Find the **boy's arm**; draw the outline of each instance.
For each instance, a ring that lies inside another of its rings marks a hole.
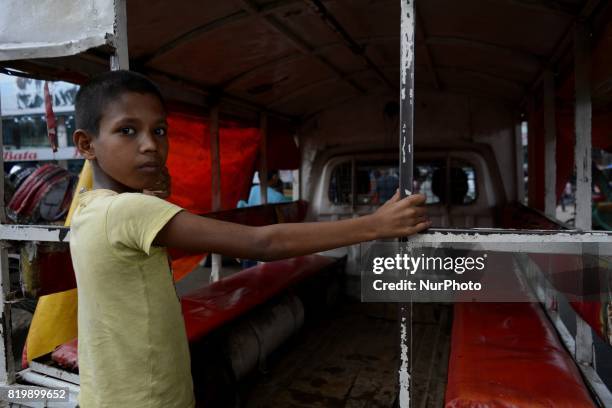
[[[170,220],[158,234],[153,245],[171,247],[193,252],[212,252],[234,257],[268,261],[312,253],[372,240],[412,235],[429,227],[430,223],[427,219],[424,208],[419,206],[425,202],[425,196],[418,194],[400,200],[398,193],[373,214],[356,218],[330,222],[292,223],[278,224],[260,227],[251,227],[202,217],[183,211]]]

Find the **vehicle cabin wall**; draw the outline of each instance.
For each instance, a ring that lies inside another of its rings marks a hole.
[[[513,201],[517,197],[515,167],[515,116],[513,110],[504,104],[465,95],[451,94],[439,92],[423,92],[417,94],[415,110],[415,133],[416,157],[419,157],[419,148],[432,147],[443,148],[450,143],[485,143],[490,145],[495,155],[495,163],[488,163],[495,172],[500,171],[506,198]],[[396,95],[379,95],[359,98],[321,112],[304,123],[299,133],[302,156],[302,197],[316,206],[317,183],[322,175],[324,162],[330,154],[347,154],[387,149],[397,149],[399,122],[397,116],[390,117],[384,113],[385,106],[388,102],[397,100]]]

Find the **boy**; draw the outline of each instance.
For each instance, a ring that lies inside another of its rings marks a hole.
[[[117,70],[97,77],[80,89],[76,99],[76,119],[75,144],[84,158],[90,161],[94,176],[94,190],[80,194],[78,207],[73,216],[70,245],[79,292],[78,321],[79,328],[80,404],[81,408],[104,407],[181,407],[194,407],[188,344],[180,308],[169,269],[165,247],[175,247],[186,251],[219,253],[238,258],[268,260],[292,257],[375,239],[410,235],[430,227],[422,207],[425,196],[415,195],[399,201],[397,194],[374,214],[354,219],[331,222],[275,225],[260,227],[249,227],[196,216],[157,197],[141,194],[143,190],[154,190],[163,176],[168,147],[166,113],[162,97],[156,86],[140,74]]]

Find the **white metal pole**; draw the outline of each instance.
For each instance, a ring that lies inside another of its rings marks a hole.
[[[592,115],[590,75],[591,63],[589,33],[585,25],[578,23],[575,28],[574,37],[575,87],[575,154],[576,176],[576,206],[575,227],[580,230],[592,230],[592,203],[591,182],[592,174],[591,137]],[[584,365],[592,366],[594,361],[593,354],[593,336],[591,327],[581,319],[577,319],[575,356],[578,363]],[[589,254],[583,254],[583,267],[589,262]]]
[[[128,47],[127,24],[126,0],[114,0],[115,13],[115,17],[113,43],[116,52],[111,57],[111,70],[129,70],[129,56]]]
[[[0,385],[7,385],[15,382],[15,369],[12,348],[12,330],[11,305],[7,300],[10,290],[10,277],[9,275],[7,241],[0,240],[0,318],[1,319],[0,328],[2,339],[0,343]],[[4,195],[4,162],[3,155],[4,151],[2,129],[2,108],[0,103],[0,204],[0,223],[5,225],[6,221]]]
[[[544,113],[545,137],[545,214],[552,218],[556,218],[556,203],[557,205],[556,194],[556,136],[557,132],[556,127],[555,94],[554,74],[548,69],[544,74],[543,82],[544,94]]]
[[[400,67],[400,118],[399,141],[399,170],[400,177],[399,184],[400,194],[402,198],[412,194],[413,190],[413,139],[414,117],[414,66],[415,48],[414,44],[415,38],[415,0],[400,0],[401,4]],[[412,369],[411,365],[412,343],[412,315],[413,305],[410,303],[400,304],[399,316],[400,346],[399,389],[398,403],[400,408],[409,408],[411,404],[411,379]],[[447,200],[451,199],[447,195]]]
[[[516,198],[519,203],[525,203],[525,198],[524,167],[524,154],[523,145],[522,122],[519,116],[517,118],[514,126],[515,154],[515,163],[516,167],[515,171],[516,189]]]
[[[574,34],[575,76],[575,155],[576,177],[576,208],[575,227],[580,230],[592,230],[592,205],[591,180],[592,176],[591,135],[592,117],[590,71],[591,66],[589,40],[589,34],[585,26],[577,23]]]

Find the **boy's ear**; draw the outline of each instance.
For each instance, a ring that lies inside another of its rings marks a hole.
[[[79,152],[85,159],[90,160],[95,159],[95,150],[93,144],[93,137],[86,131],[82,129],[77,129],[73,135],[73,141]]]

